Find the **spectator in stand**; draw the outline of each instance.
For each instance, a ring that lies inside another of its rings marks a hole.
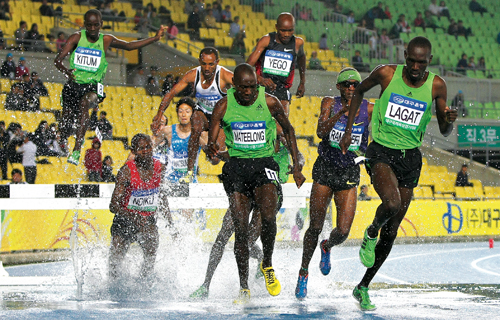
[[[472,34],[472,31],[470,27],[468,28],[464,27],[463,22],[462,20],[458,20],[457,29],[457,35],[460,36],[464,36],[467,40],[468,38],[468,36]]]
[[[31,79],[28,87],[29,93],[24,92],[27,97],[32,96],[35,100],[36,98],[37,106],[39,106],[39,97],[42,96],[48,96],[48,90],[40,78],[37,72],[33,71],[31,74]],[[39,107],[36,108],[39,109]]]
[[[33,112],[38,110],[39,104],[36,103],[35,100],[30,91],[30,78],[29,74],[24,74],[22,77],[22,81],[18,83],[22,86],[23,90],[24,97],[26,98],[28,105],[26,110],[24,111],[33,111]]]
[[[358,196],[358,201],[370,201],[371,199],[371,198],[368,194],[368,186],[366,185],[362,185],[360,188],[360,192]]]
[[[230,5],[226,5],[224,10],[222,12],[222,18],[221,22],[230,23],[232,23],[232,16],[231,9]]]
[[[468,116],[468,111],[465,105],[465,102],[463,92],[462,90],[459,90],[457,94],[453,99],[451,103],[451,107],[453,107],[458,110],[458,115],[464,117]]]
[[[244,59],[245,57],[246,49],[244,41],[244,32],[239,32],[234,39],[230,49],[230,53],[233,54],[238,55]]]
[[[102,164],[102,173],[101,178],[102,182],[116,182],[116,178],[114,174],[113,175],[113,171],[112,164],[113,166],[113,161],[111,156],[107,155],[108,156],[105,156],[103,161]]]
[[[20,21],[19,24],[19,28],[15,31],[14,36],[16,40],[16,46],[18,50],[23,50],[25,45],[26,45],[25,40],[27,32],[27,23],[24,21]]]
[[[212,9],[208,9],[207,11],[206,9],[206,14],[204,19],[204,23],[207,28],[217,28],[216,22],[217,23],[216,19],[213,15],[213,11]]]
[[[190,29],[190,36],[192,40],[199,40],[199,30],[202,26],[201,22],[202,20],[200,15],[198,6],[195,6],[192,13],[189,16],[187,22],[187,28]]]
[[[469,7],[470,11],[475,12],[480,12],[481,16],[483,16],[483,13],[488,12],[487,8],[484,7],[475,0],[471,0],[470,4],[469,2]]]
[[[153,4],[151,2],[147,4],[145,10],[146,15],[148,19],[152,19],[151,18],[153,12],[157,12],[157,11]]]
[[[150,76],[148,79],[148,83],[146,85],[146,92],[148,95],[155,96],[160,96],[161,94],[159,86],[156,83],[154,77]]]
[[[300,20],[300,16],[301,8],[300,4],[297,2],[296,2],[294,7],[290,10],[290,13],[294,16],[296,20]]]
[[[167,74],[164,81],[162,86],[162,90],[161,95],[163,96],[167,94],[173,88],[174,84],[174,78],[172,74]]]
[[[349,11],[347,19],[347,23],[354,24],[355,22],[355,18],[354,11],[350,10],[352,11]]]
[[[448,28],[448,34],[451,35],[455,36],[457,39],[458,35],[458,26],[454,19],[451,19],[450,22],[450,24]]]
[[[1,76],[5,78],[8,78],[12,80],[15,79],[16,67],[15,63],[13,60],[13,54],[9,52],[6,56],[6,60],[3,63],[1,69]]]
[[[389,36],[392,39],[396,39],[400,38],[400,33],[404,33],[411,32],[404,26],[407,25],[404,19],[400,16],[395,24],[390,31]]]
[[[195,4],[195,0],[189,0],[185,1],[184,13],[187,14],[191,14],[193,12]]]
[[[133,81],[133,85],[136,87],[145,87],[147,83],[147,78],[145,74],[144,73],[144,67],[140,66],[139,66],[137,70],[137,72],[134,76]]]
[[[300,19],[298,20],[309,21],[309,17],[308,15],[307,8],[304,6],[302,6],[300,11],[299,14]]]
[[[389,45],[390,39],[388,35],[387,34],[387,28],[386,30],[385,28],[381,30],[380,41],[381,58],[386,59],[387,57],[387,49]]]
[[[217,2],[213,2],[212,7],[212,13],[216,20],[216,22],[221,22],[222,20],[222,13],[220,4]]]
[[[455,185],[456,186],[464,187],[467,186],[474,186],[472,185],[474,184],[469,182],[468,170],[468,166],[467,164],[463,164],[460,171],[457,174]]]
[[[445,2],[446,1],[440,1],[439,10],[439,17],[447,17],[449,21],[451,19],[450,16],[449,10],[446,5]]]
[[[473,70],[477,69],[476,68],[476,65],[474,60],[475,60],[474,56],[470,56],[472,57],[469,57],[468,64],[468,69]]]
[[[35,52],[41,52],[52,53],[52,51],[46,46],[45,35],[41,34],[40,34],[38,38],[33,45],[32,50]]]
[[[65,152],[63,146],[62,148],[62,143],[61,136],[59,131],[56,131],[53,138],[50,139],[48,143],[48,146],[51,151],[55,153],[60,157],[65,157],[67,156],[67,152]]]
[[[41,15],[43,16],[47,16],[51,17],[54,16],[54,9],[52,5],[49,5],[47,0],[42,0],[42,4],[39,9]]]
[[[60,52],[66,43],[67,40],[65,35],[64,32],[59,32],[57,36],[56,44],[57,50],[57,52]]]
[[[387,19],[391,20],[392,19],[392,15],[390,11],[389,6],[387,6],[386,5],[385,10],[384,12],[387,18]]]
[[[151,66],[150,69],[150,77],[154,78],[155,84],[158,88],[160,87],[158,75],[157,76],[158,71],[158,67],[156,66]]]
[[[16,148],[23,144],[24,138],[21,124],[15,122],[11,122],[8,127],[7,131],[10,137],[10,139],[7,148],[7,152],[8,160],[12,163],[22,163],[22,154],[16,153]]]
[[[27,132],[23,132],[23,144],[18,148],[17,148],[16,152],[22,154],[22,164],[24,168],[25,177],[28,184],[35,184],[37,173],[36,159],[37,147],[31,140]]]
[[[202,20],[206,13],[205,11],[206,7],[205,8],[204,0],[198,0],[198,1],[195,5],[195,7],[197,7],[199,11],[200,18],[201,18]]]
[[[86,150],[84,161],[84,164],[87,171],[87,176],[89,181],[97,182],[101,182],[102,164],[102,154],[100,150],[101,146],[101,143],[97,137],[93,139],[91,148]]]
[[[439,17],[440,15],[440,10],[438,5],[437,4],[437,0],[431,0],[431,2],[428,7],[427,10],[433,15]]]
[[[5,122],[2,120],[0,120],[0,169],[2,172],[1,180],[7,180],[7,167],[8,161],[7,152],[7,148],[10,138],[10,137],[6,130]]]
[[[367,28],[365,19],[362,19],[355,30],[353,36],[354,40],[354,44],[355,43],[367,44],[368,42],[369,37],[371,36],[371,32]]]
[[[374,7],[368,10],[363,17],[366,21],[366,28],[373,30],[374,28],[374,20],[377,19],[386,19],[387,17],[382,7],[384,7],[383,6],[382,2],[378,2],[377,6]]]
[[[414,26],[417,27],[422,27],[425,31],[425,23],[421,12],[417,12],[417,16],[414,20]]]
[[[0,50],[6,49],[5,48],[5,42],[3,30],[0,27]]]
[[[235,38],[237,34],[241,32],[242,31],[240,26],[239,24],[239,20],[240,20],[239,16],[236,16],[230,26],[229,35],[230,37]]]
[[[136,11],[135,15],[134,16],[134,22],[136,25],[136,29],[137,27],[140,23],[143,17],[143,10],[141,8],[137,8]]]
[[[161,24],[165,25],[169,22],[168,21],[172,20],[171,13],[172,12],[165,7],[164,5],[160,6],[158,12],[158,16],[160,19],[161,20]]]
[[[24,57],[20,57],[18,66],[16,68],[16,79],[22,79],[22,77],[24,74],[28,74],[29,76],[29,69],[30,68],[26,67],[26,60]]]
[[[343,13],[343,8],[338,2],[334,7],[334,13],[342,15]],[[340,22],[342,21],[337,21]]]
[[[9,0],[1,0],[0,3],[0,19],[3,20],[11,20],[10,7],[8,1]]]
[[[411,32],[411,27],[406,20],[405,15],[400,13],[399,18],[401,21],[402,32],[407,33]]]
[[[321,64],[321,62],[317,56],[317,52],[315,51],[314,50],[311,54],[311,56],[309,62],[309,69],[312,70],[325,70],[325,69]]]
[[[323,33],[320,38],[319,41],[319,49],[322,50],[329,50],[327,40],[327,34],[325,33]]]
[[[60,154],[50,149],[49,144],[50,146],[51,140],[50,133],[47,121],[42,120],[39,125],[35,131],[31,136],[31,139],[37,148],[37,156],[60,156]]]
[[[56,53],[57,51],[57,47],[55,37],[51,34],[47,34],[47,39],[46,44],[47,52],[52,53]]]
[[[309,8],[307,10],[307,14],[308,20],[306,21],[317,21],[317,20],[314,16],[312,12],[312,10],[313,9]]]
[[[368,42],[369,46],[369,55],[370,59],[378,58],[378,36],[376,28],[375,30],[371,35]]]
[[[23,86],[21,83],[14,83],[11,88],[11,90],[7,95],[5,105],[5,109],[7,110],[20,111],[27,111],[29,107],[28,102],[28,101],[24,95],[24,91]]]
[[[161,20],[156,12],[152,12],[151,15],[150,20],[151,26],[154,27],[149,29],[153,30],[156,30],[160,28],[162,24]]]
[[[12,176],[12,180],[9,184],[9,185],[14,184],[28,184],[22,180],[23,178],[23,174],[21,170],[17,168],[16,168],[12,170],[11,175]]]
[[[462,74],[465,75],[466,75],[466,70],[468,67],[467,55],[464,53],[463,53],[460,60],[458,61],[456,69],[457,72]]]
[[[109,120],[105,117],[107,117],[107,113],[105,111],[101,111],[100,113],[100,117],[97,123],[97,126],[102,135],[103,140],[112,140],[113,138],[113,127]]]
[[[352,66],[360,72],[369,72],[370,70],[369,65],[363,63],[363,60],[361,56],[361,52],[358,50],[355,51],[355,56],[352,57]]]
[[[482,71],[486,76],[486,70],[485,59],[484,57],[480,57],[477,65],[477,69],[478,71]]]
[[[167,22],[167,29],[166,36],[168,40],[171,40],[176,39],[177,36],[179,31],[177,27],[174,23],[172,19],[169,19]]]
[[[26,33],[26,38],[25,36],[26,44],[25,49],[27,50],[34,51],[34,48],[36,48],[37,42],[39,39],[40,33],[39,35],[38,26],[36,23],[33,23],[30,30]]]
[[[436,28],[440,28],[439,27],[436,22],[435,17],[429,12],[431,11],[426,10],[425,12],[424,23],[426,28],[431,28],[435,31]]]

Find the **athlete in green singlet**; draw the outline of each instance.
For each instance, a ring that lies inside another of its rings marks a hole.
[[[55,67],[68,78],[68,82],[64,86],[62,94],[63,108],[62,120],[60,126],[62,140],[66,141],[76,128],[76,139],[73,151],[66,161],[78,166],[81,148],[89,123],[89,109],[97,109],[99,104],[104,100],[105,96],[102,83],[107,69],[106,53],[109,48],[123,49],[128,51],[138,49],[160,40],[166,28],[162,26],[158,31],[155,37],[129,42],[118,39],[114,36],[101,34],[102,20],[101,12],[93,8],[85,13],[84,18],[85,30],[79,31],[70,36],[62,50],[54,60]],[[70,69],[66,68],[63,63],[65,57],[70,55]]]
[[[453,110],[446,106],[447,90],[445,81],[440,77],[426,70],[432,59],[430,40],[424,37],[415,37],[409,43],[405,55],[406,65],[380,65],[356,88],[349,111],[349,115],[344,135],[340,143],[341,150],[345,154],[350,146],[352,129],[356,113],[362,101],[364,93],[377,85],[381,85],[381,95],[375,104],[372,117],[372,133],[373,141],[366,150],[366,167],[370,175],[375,189],[382,201],[376,212],[373,222],[365,231],[364,238],[359,254],[362,263],[368,268],[362,280],[353,290],[353,297],[359,301],[362,310],[375,310],[375,305],[371,303],[368,291],[368,286],[390,253],[401,222],[404,218],[412,199],[413,190],[418,184],[422,163],[422,157],[418,148],[421,144],[428,124],[432,116],[430,109],[434,100],[436,104],[436,114],[440,131],[446,137],[453,131],[453,123],[457,117],[457,110]],[[380,231],[380,241],[376,241]]]

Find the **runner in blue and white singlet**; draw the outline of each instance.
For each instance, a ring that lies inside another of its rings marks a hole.
[[[173,124],[171,130],[171,136],[168,151],[167,178],[169,182],[173,183],[177,183],[179,179],[186,175],[187,171],[188,151],[188,146],[189,136],[184,138],[180,137],[178,131],[177,133],[178,124]],[[197,157],[195,164],[194,172],[195,172],[192,182],[197,183],[198,159]],[[199,150],[201,151],[201,146]]]

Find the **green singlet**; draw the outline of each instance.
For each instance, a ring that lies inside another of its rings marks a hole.
[[[278,152],[273,154],[273,159],[278,163],[279,167],[279,180],[282,184],[287,182],[289,178],[289,173],[288,175],[289,170],[290,160],[289,152],[285,146],[281,145],[279,150]]]
[[[235,88],[229,89],[227,93],[227,109],[222,121],[222,127],[226,135],[226,144],[230,157],[247,158],[261,158],[274,156],[274,141],[276,138],[276,123],[270,112],[266,102],[265,87],[262,86],[258,88],[258,96],[255,102],[249,106],[243,106],[238,104],[234,96]]]
[[[409,87],[404,81],[402,77],[403,69],[404,65],[398,65],[391,81],[379,99],[375,102],[372,121],[372,132],[373,140],[382,145],[388,148],[402,150],[411,149],[421,146],[426,128],[432,116],[431,112],[432,100],[432,86],[435,75],[430,71],[426,82],[418,88]]]
[[[74,69],[75,82],[81,84],[101,83],[106,73],[108,64],[105,57],[103,34],[101,33],[98,40],[94,43],[89,42],[86,35],[86,30],[81,30],[81,36],[76,49],[71,53],[70,60],[70,69]]]

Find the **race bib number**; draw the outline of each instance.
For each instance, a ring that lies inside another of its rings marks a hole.
[[[266,131],[266,121],[258,121],[256,122],[232,122],[231,125],[233,135],[233,139],[235,147],[241,149],[252,149],[252,150],[264,148],[266,143],[265,131]]]
[[[286,77],[288,77],[290,73],[292,65],[293,59],[293,55],[290,53],[278,51],[271,50],[267,50],[264,58],[263,73],[268,74]]]
[[[391,93],[385,116],[385,123],[394,126],[411,131],[416,131],[419,125],[423,115],[427,108],[427,103],[393,93]]]
[[[175,171],[183,172],[187,172],[187,168],[188,160],[187,158],[183,158],[181,159],[171,159],[172,167]]]
[[[147,212],[155,212],[158,206],[159,192],[159,187],[154,189],[144,190],[132,190],[131,196],[127,208],[133,210]]]
[[[339,144],[345,132],[345,124],[340,123],[336,123],[334,127],[331,131],[329,136],[329,140],[330,146],[341,149],[340,148]],[[348,149],[350,151],[358,151],[361,144],[362,138],[365,128],[364,126],[353,126],[351,136],[351,144]]]
[[[269,180],[279,181],[278,175],[276,171],[266,168],[265,167],[265,171],[267,176]]]
[[[212,113],[216,103],[223,97],[219,94],[208,95],[204,94],[196,93],[196,97],[198,105],[205,111],[209,113],[210,114]]]
[[[77,70],[80,70],[92,72],[96,72],[100,66],[102,54],[102,51],[83,47],[78,47],[75,51],[74,60],[73,62]]]
[[[159,161],[163,164],[167,164],[168,160],[168,156],[166,154],[162,153],[154,153],[153,156],[153,158]]]
[[[97,93],[99,97],[103,97],[104,95],[104,91],[103,93],[104,87],[101,83],[97,83]]]

